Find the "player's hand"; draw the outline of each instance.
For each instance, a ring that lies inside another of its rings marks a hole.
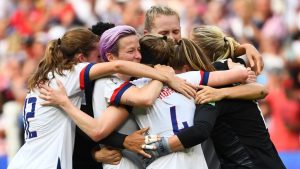
[[[170,76],[170,80],[167,83],[169,87],[170,87],[176,91],[191,99],[194,98],[195,98],[196,91],[198,88],[198,86],[193,85],[178,77],[174,75],[175,76]]]
[[[253,45],[249,44],[241,44],[243,45],[239,45],[244,48],[246,52],[246,55],[250,64],[252,70],[254,70],[254,72],[258,75],[262,72],[264,65],[263,60],[261,55],[258,51]]]
[[[161,139],[159,141],[153,142],[149,144],[148,142],[148,146],[150,147],[145,147],[145,151],[149,154],[151,154],[151,158],[142,158],[143,164],[144,167],[147,168],[147,166],[151,164],[152,162],[161,157],[169,154],[173,152],[172,151],[168,142],[168,139],[164,137],[161,137]]]
[[[247,67],[248,77],[245,82],[246,84],[251,83],[255,83],[257,78],[257,77],[254,71],[250,70],[252,69],[248,67],[248,69]]]
[[[54,89],[45,84],[43,84],[39,85],[39,89],[40,95],[38,96],[46,101],[42,103],[40,104],[44,106],[51,105],[56,105],[60,106],[66,104],[69,100],[69,99],[66,93],[65,89],[63,85],[60,81],[56,79],[56,80],[58,87],[57,89]]]
[[[120,151],[116,149],[109,147],[102,147],[101,150],[98,146],[94,148],[91,153],[92,153],[92,156],[97,162],[102,163],[108,164],[115,165],[119,164],[122,158],[122,155]]]
[[[168,66],[162,65],[155,65],[155,67],[154,68],[160,72],[160,73],[164,75],[168,78],[167,83],[169,86],[170,87],[176,91],[191,99],[195,97],[196,91],[198,88],[198,86],[193,85],[180,78],[175,75],[175,73],[174,69]]]
[[[202,104],[211,102],[215,102],[223,99],[225,96],[222,92],[222,90],[213,88],[212,87],[200,85],[200,88],[201,90],[197,92],[195,100],[196,105],[197,104]]]
[[[168,83],[169,86],[173,89],[187,97],[191,99],[194,98],[195,98],[196,91],[198,88],[198,86],[193,85],[190,83],[189,83],[182,79],[176,76],[175,77],[174,75]]]
[[[129,150],[137,153],[142,155],[147,158],[151,158],[151,155],[146,153],[143,149],[144,146],[148,144],[156,141],[160,139],[158,136],[153,136],[153,137],[149,139],[149,137],[143,135],[150,129],[148,128],[144,128],[142,129],[137,131],[131,134],[126,137],[123,144],[125,148]]]

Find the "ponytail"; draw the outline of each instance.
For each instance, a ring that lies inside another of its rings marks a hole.
[[[100,38],[87,29],[83,28],[77,28],[69,31],[65,33],[63,37],[60,39],[50,41],[47,46],[44,57],[40,62],[34,74],[29,78],[28,86],[29,90],[31,90],[40,84],[43,84],[50,80],[48,76],[49,73],[52,73],[52,78],[55,78],[55,73],[62,75],[64,70],[72,70],[73,66],[78,63],[78,59],[74,56],[79,53],[80,53],[87,57],[89,53],[92,49],[97,48],[97,44]]]
[[[188,39],[182,38],[179,42],[179,44],[175,46],[175,53],[173,57],[169,59],[169,64],[170,66],[175,68],[176,69],[181,69],[184,65],[188,65],[194,70],[198,70],[213,71],[215,70],[211,63],[208,59],[204,52],[192,41]]]
[[[191,35],[191,39],[199,46],[208,57],[212,63],[218,60],[221,60],[234,57],[234,52],[237,47],[240,44],[237,42],[232,38],[225,35],[221,29],[215,26],[209,25],[200,25],[202,26],[195,27],[192,31],[190,35]]]

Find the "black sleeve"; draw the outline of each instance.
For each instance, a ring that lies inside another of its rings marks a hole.
[[[98,142],[99,144],[103,144],[116,148],[124,149],[124,148],[123,144],[125,139],[127,135],[116,132],[111,133],[110,135],[103,139]]]
[[[214,66],[216,70],[228,70],[229,68],[228,67],[227,60],[223,60],[221,61],[217,61],[213,63],[213,67]]]
[[[226,60],[217,61],[213,63],[213,67],[214,66],[216,70],[229,70],[227,62],[227,58]],[[246,64],[245,61],[241,58],[237,57],[236,59],[235,57],[233,61],[237,63],[239,63],[245,66],[246,68]]]
[[[83,132],[80,128],[76,127],[76,138],[75,140],[79,137],[87,141],[95,146],[99,144],[103,144],[117,148],[124,149],[123,143],[127,135],[116,132],[112,132],[110,135],[103,139],[97,142],[93,141],[87,134]]]
[[[185,148],[189,148],[191,147],[199,144],[206,140],[209,136],[212,130],[216,120],[219,114],[219,110],[213,105],[209,104],[204,104],[200,105],[197,105],[196,108],[194,119],[194,126],[192,126],[188,128],[182,129],[177,135],[179,139]]]
[[[242,64],[246,67],[246,65],[245,61],[241,58],[240,57],[236,57],[233,61],[237,63],[241,63]]]

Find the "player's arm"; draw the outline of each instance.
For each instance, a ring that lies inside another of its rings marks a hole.
[[[179,92],[188,97],[194,97],[196,92],[192,86],[183,80],[177,78],[173,75],[168,72],[164,71],[159,71],[149,66],[144,65],[137,63],[127,61],[123,61],[117,60],[119,61],[100,63],[98,63],[92,66],[89,72],[89,76],[90,80],[94,80],[111,74],[117,73],[126,74],[135,77],[146,77],[160,81],[166,83],[175,90]]]
[[[144,156],[145,157],[149,158],[151,157],[149,153],[148,155],[142,148],[142,144],[147,144],[147,142],[145,134],[149,129],[150,128],[144,128],[134,132],[129,135],[122,134],[120,133],[114,132],[107,137],[99,141],[98,143],[107,145],[115,148],[124,149],[124,148],[133,152],[135,152]],[[152,142],[156,142],[159,138],[158,136],[152,136],[156,139],[151,140]],[[98,158],[96,159],[100,160],[102,159]]]
[[[130,83],[126,82],[122,84],[116,89],[114,91],[109,100],[110,100],[110,104],[114,104],[119,105],[119,104],[133,106],[143,107],[147,107],[152,105],[159,95],[163,85],[160,81],[154,80],[152,80],[149,84],[147,79],[140,79],[135,81],[139,87],[134,86]],[[158,69],[163,72],[170,72],[169,74],[175,75],[174,70],[168,66],[156,65],[155,68]],[[183,80],[178,77],[174,77],[172,82],[173,84],[173,88],[175,84],[179,87],[174,87],[178,89]],[[184,94],[181,90],[177,91],[188,97],[188,96],[195,95],[195,91],[193,88],[189,93]],[[192,83],[191,86],[193,86]]]
[[[196,96],[195,101],[197,104],[201,104],[206,103],[218,101],[224,99],[234,99],[251,100],[255,100],[262,99],[266,97],[268,93],[268,91],[267,87],[258,83],[250,83],[248,84],[240,85],[232,87],[218,88],[214,88],[207,86],[200,86],[201,90],[197,92]]]
[[[61,82],[57,80],[58,88],[54,90],[46,85],[41,85],[40,92],[40,97],[46,101],[41,105],[57,105],[61,108],[68,114],[78,127],[90,137],[93,141],[102,143],[106,143],[110,141],[118,141],[109,145],[122,148],[123,147],[132,151],[143,155],[146,157],[150,157],[150,155],[145,153],[141,148],[141,145],[145,143],[145,139],[143,135],[149,128],[146,128],[139,130],[127,136],[119,133],[114,133],[106,139],[104,139],[106,137],[115,130],[127,119],[128,115],[128,110],[120,106],[110,106],[96,119],[95,119],[83,112],[72,103],[66,94],[64,87]],[[99,141],[103,139],[105,140]]]
[[[219,88],[217,89],[207,86],[200,86],[201,90],[197,92],[196,97],[195,99],[196,103],[200,104],[211,102],[218,101],[222,99],[236,99],[251,100],[255,100],[264,98],[268,93],[268,91],[267,86],[256,83],[256,76],[254,72],[247,68],[248,72],[248,79],[246,80],[246,84],[236,86],[232,87]],[[225,63],[219,62],[220,63],[215,62],[215,66],[219,69],[228,69],[233,66],[230,62],[223,62]],[[246,64],[244,60],[240,59],[239,61],[244,64]]]
[[[91,153],[94,160],[100,163],[115,165],[119,164],[122,158],[122,154],[121,154],[120,150],[119,150],[109,147],[106,146],[101,148],[101,150],[99,146],[98,146],[94,148]]]
[[[99,118],[95,119],[83,112],[73,104],[66,94],[65,89],[61,82],[57,80],[58,89],[53,89],[46,85],[41,85],[40,92],[40,97],[46,101],[41,105],[56,105],[63,109],[71,118],[78,126],[81,130],[87,134],[93,141],[98,141],[104,138],[113,131],[128,118],[128,113],[126,109],[122,107],[110,106],[102,113]]]
[[[233,68],[229,70],[217,71],[210,72],[207,84],[209,86],[222,86],[234,83],[243,82],[248,79],[248,72],[246,68],[242,65],[238,63],[233,63],[230,58],[227,62],[231,62],[233,66]]]
[[[204,104],[202,105],[196,105],[196,108],[194,118],[194,126],[181,130],[177,135],[178,139],[181,143],[183,148],[189,148],[199,144],[206,140],[209,137],[214,125],[217,118],[219,116],[220,110],[216,108],[216,107],[210,104]],[[172,139],[168,142],[170,142],[170,146],[173,151],[179,151],[180,146],[178,146],[178,143],[172,143]],[[175,137],[177,136],[172,136]]]
[[[135,87],[131,87],[127,89],[121,97],[120,103],[126,105],[142,107],[147,107],[152,105],[159,95],[161,90],[163,86],[162,82],[156,80],[152,80],[149,84],[146,85],[141,88]]]
[[[90,80],[93,80],[113,74],[118,73],[129,75],[135,77],[146,77],[164,82],[168,83],[167,82],[171,81],[170,77],[168,77],[168,75],[158,71],[153,68],[152,67],[137,63],[128,61],[118,60],[117,61],[111,62],[105,62],[94,64],[89,72],[89,73]]]

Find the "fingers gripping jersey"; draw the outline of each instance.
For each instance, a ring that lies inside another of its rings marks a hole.
[[[8,169],[56,169],[54,168],[72,169],[72,158],[75,129],[75,125],[65,112],[58,108],[53,106],[41,106],[41,103],[45,101],[39,98],[39,93],[37,89],[35,89],[28,94],[27,95],[24,104],[24,108],[23,113],[24,117],[25,139],[25,143],[17,153],[10,163]],[[84,70],[89,63],[80,63],[75,65],[73,71],[64,71],[65,76],[61,76],[55,73],[55,78],[60,80],[65,87],[67,94],[74,105],[75,105],[79,108],[81,104],[81,98],[83,93],[80,87],[84,87],[84,82],[80,80],[80,75],[84,77]],[[50,87],[56,88],[57,86],[55,79],[52,79],[52,74],[48,73],[48,78],[51,79],[49,83]]]
[[[177,133],[182,129],[193,125],[193,120],[194,116],[195,108],[194,100],[191,100],[169,88],[170,87],[165,86],[162,90],[159,97],[151,107],[144,108],[140,109],[134,108],[133,113],[140,128],[150,127],[149,134],[158,134],[164,137],[169,137]],[[160,158],[156,160],[147,167],[149,169],[155,168],[156,169],[160,168],[185,169],[197,169],[195,168],[203,169],[208,168],[202,151],[201,144],[181,152],[176,152]],[[197,85],[207,83],[208,77],[208,73],[196,71],[179,74],[177,75],[186,80],[190,83]],[[149,79],[143,78],[132,82],[139,87],[143,86],[149,82]],[[202,78],[206,75],[206,79]],[[194,163],[197,162],[197,165]]]
[[[110,104],[115,104],[119,105],[122,94],[132,85],[131,83],[123,81],[116,76],[109,76],[109,77],[98,79],[95,83],[93,95],[93,106],[94,114],[95,118],[99,117],[105,110]],[[137,162],[138,158],[136,154],[124,150],[123,152],[122,150],[123,157],[118,165],[115,165],[103,164],[103,168],[106,169],[138,169],[140,168],[142,164],[138,161]],[[138,126],[137,126],[135,121],[132,116],[129,116],[128,120],[118,129],[118,132],[125,134],[130,134],[135,131],[138,130]]]

